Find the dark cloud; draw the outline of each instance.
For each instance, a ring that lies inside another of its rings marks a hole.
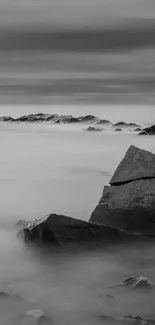
[[[18,50],[22,51],[26,50],[49,51],[123,51],[149,47],[155,47],[155,20],[144,20],[144,19],[131,25],[114,28],[98,29],[75,31],[60,31],[48,29],[27,29],[19,30],[15,29],[1,30],[0,35],[0,50]]]

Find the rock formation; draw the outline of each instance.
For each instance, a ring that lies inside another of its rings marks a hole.
[[[152,126],[145,128],[138,134],[140,135],[155,135],[155,125],[152,125]]]
[[[78,219],[74,219],[70,217],[63,216],[63,215],[52,214],[41,219],[35,219],[27,223],[27,226],[24,227],[24,233],[25,239],[39,244],[50,244],[54,245],[75,243],[76,244],[101,242],[106,243],[123,243],[131,241],[145,239],[138,235],[131,234],[125,231],[121,231],[107,226],[94,224],[90,222],[83,221]]]
[[[93,126],[89,126],[86,131],[95,132],[101,132],[103,129],[100,127]]]
[[[155,155],[147,151],[131,146],[128,150],[124,158],[117,168],[110,182],[110,186],[104,186],[103,194],[97,206],[91,216],[90,221],[95,223],[108,225],[116,228],[139,233],[148,236],[155,236]]]

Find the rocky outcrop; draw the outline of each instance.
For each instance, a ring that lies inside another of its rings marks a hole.
[[[86,131],[95,132],[101,132],[103,129],[99,127],[93,126],[89,126]]]
[[[92,125],[96,126],[99,125],[107,127],[109,129],[110,125],[112,128],[119,129],[125,129],[134,130],[140,126],[134,123],[119,122],[114,124],[110,121],[106,119],[103,119],[99,117],[92,115],[87,115],[83,116],[75,117],[71,115],[48,114],[42,113],[36,113],[38,114],[33,114],[25,115],[17,118],[9,117],[11,116],[6,116],[0,117],[0,121],[2,122],[6,122],[27,123],[41,123],[62,124],[75,124],[73,123],[84,124]]]
[[[112,125],[115,127],[116,127],[128,128],[126,127],[136,128],[140,126],[136,124],[131,122],[132,123],[128,123],[121,121],[122,122],[118,122]]]
[[[26,240],[40,244],[50,244],[52,245],[67,244],[96,243],[94,242],[110,243],[123,243],[136,240],[144,240],[141,236],[136,235],[110,227],[102,225],[98,225],[88,222],[61,215],[52,214],[41,219],[35,219],[27,223],[27,226],[24,227],[24,236]]]
[[[152,126],[145,128],[138,134],[140,135],[155,135],[155,125],[152,125]]]
[[[97,206],[91,216],[90,221],[95,223],[102,224],[133,232],[141,233],[147,236],[155,236],[155,155],[147,151],[131,146],[128,150],[124,158],[117,168],[110,182],[110,186],[105,186],[103,192],[102,196]]]

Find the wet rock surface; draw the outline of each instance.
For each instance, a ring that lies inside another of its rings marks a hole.
[[[147,151],[131,146],[128,150],[124,158],[117,168],[110,182],[110,186],[105,186],[99,203],[91,215],[90,221],[95,223],[104,224],[121,229],[128,230],[128,231],[140,233],[146,236],[155,236],[155,155]]]

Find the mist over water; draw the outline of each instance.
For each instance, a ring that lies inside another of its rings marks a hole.
[[[53,320],[54,324],[107,324],[97,317],[103,315],[111,315],[117,317],[126,316],[130,314],[134,316],[138,315],[146,319],[155,319],[154,306],[154,290],[150,293],[135,291],[128,291],[117,289],[104,289],[107,284],[118,284],[125,278],[132,275],[141,275],[146,276],[155,284],[154,245],[125,247],[121,246],[110,248],[104,247],[92,250],[70,250],[60,249],[59,251],[42,249],[34,246],[25,245],[21,238],[17,236],[18,229],[15,225],[19,219],[30,220],[34,217],[40,217],[53,212],[61,213],[77,218],[88,220],[102,193],[103,188],[109,181],[117,165],[124,155],[128,147],[132,144],[151,151],[155,153],[154,137],[138,137],[135,133],[129,132],[118,134],[111,132],[91,133],[85,132],[86,126],[35,124],[13,124],[0,122],[0,146],[1,150],[0,161],[0,258],[1,262],[0,283],[0,291],[8,292],[21,297],[20,299],[0,297],[1,302],[0,306],[1,324],[35,324],[35,320],[25,314],[26,310],[33,309],[43,309]],[[148,111],[153,115],[153,107],[141,111],[137,109],[137,115],[133,114],[134,108],[126,110],[123,106],[117,110],[106,106],[102,107],[95,106],[95,114],[118,122],[124,118],[138,122],[142,125],[150,121]],[[17,107],[5,107],[5,115],[19,116],[26,113],[45,112],[71,114],[76,116],[94,112],[94,107],[79,107],[75,106],[33,107]],[[4,106],[0,107],[0,115],[4,115]],[[123,116],[125,109],[128,114]]]

